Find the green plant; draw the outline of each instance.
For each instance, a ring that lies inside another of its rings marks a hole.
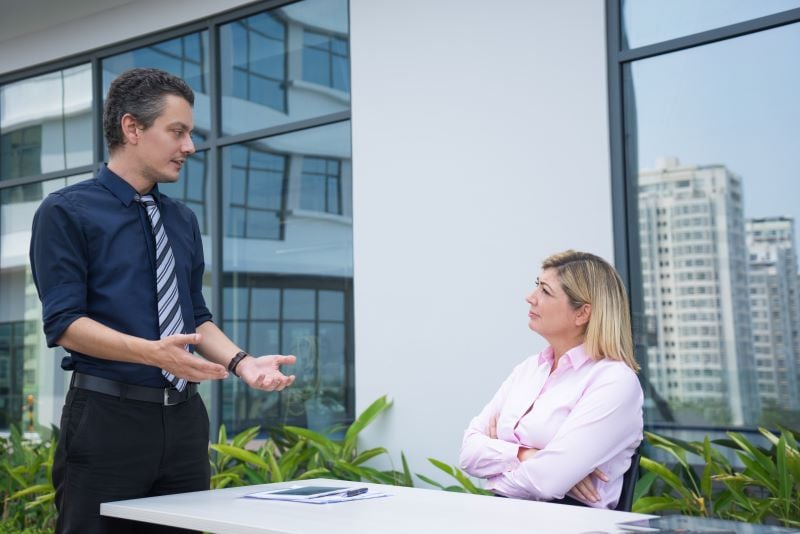
[[[420,479],[429,484],[446,491],[477,494],[490,496],[495,494],[491,492],[478,487],[458,468],[432,458],[428,458],[429,462],[442,471],[454,478],[460,484],[456,485],[445,486],[423,475],[417,474]]]
[[[800,452],[798,448],[796,432],[784,428],[780,437],[761,427],[760,432],[770,443],[770,449],[759,447],[739,433],[727,432],[728,439],[710,441],[708,437],[702,442],[687,442],[646,432],[647,441],[654,447],[665,452],[676,461],[670,468],[644,456],[640,464],[647,472],[637,483],[633,511],[645,513],[668,511],[754,523],[779,522],[786,526],[800,527]],[[743,464],[743,469],[736,468],[715,446],[731,449]],[[690,461],[693,457],[702,460],[701,467],[697,470]]]
[[[325,434],[302,428],[282,425],[270,430],[270,437],[257,443],[256,439],[260,431],[258,426],[246,429],[229,439],[224,425],[220,427],[217,442],[210,444],[211,488],[219,488],[314,478],[326,478],[357,481],[365,481],[402,486],[414,486],[414,480],[405,455],[401,453],[401,469],[381,470],[367,465],[369,460],[389,456],[384,446],[358,451],[357,441],[361,432],[392,405],[384,395],[368,406],[348,427],[334,427]],[[3,506],[0,533],[46,534],[52,532],[56,514],[51,474],[58,430],[54,428],[51,439],[40,442],[26,441],[18,429],[12,429],[10,438],[0,438],[0,496]],[[454,478],[457,483],[445,486],[419,473],[415,476],[431,485],[449,491],[490,494],[473,484],[463,472],[436,459],[428,459],[434,466]],[[341,432],[344,437],[340,440],[329,437]]]
[[[35,527],[50,528],[54,527],[56,511],[54,504],[55,491],[52,482],[52,468],[57,439],[57,430],[53,428],[53,433],[49,440],[34,442],[26,440],[18,427],[11,427],[9,438],[0,438],[0,498],[2,498],[2,522],[0,526],[16,532]]]
[[[359,433],[392,404],[383,396],[372,403],[347,429],[342,440],[331,439],[327,435],[300,427],[283,426],[272,429],[269,437],[254,450],[248,446],[260,431],[259,427],[250,428],[234,437],[228,444],[225,427],[221,426],[218,443],[211,445],[212,487],[217,488],[247,484],[254,484],[321,477],[345,480],[368,481],[399,485],[411,485],[411,476],[403,456],[404,471],[383,471],[364,465],[369,460],[388,453],[385,448],[379,447],[359,452],[356,447]]]

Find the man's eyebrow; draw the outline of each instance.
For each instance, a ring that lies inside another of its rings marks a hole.
[[[190,131],[194,129],[190,127],[186,124],[180,121],[176,121],[169,124],[168,127],[172,128],[177,126],[185,130],[189,130]]]

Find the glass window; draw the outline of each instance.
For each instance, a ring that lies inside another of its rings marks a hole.
[[[60,424],[61,407],[68,377],[58,366],[60,349],[48,349],[42,329],[41,307],[32,278],[28,254],[33,216],[41,201],[46,195],[65,186],[90,178],[88,174],[67,178],[0,189],[0,300],[0,430],[8,429],[11,424],[18,425],[28,432]]]
[[[220,27],[222,99],[222,128],[224,134],[233,134],[262,129],[272,126],[349,109],[349,44],[346,0],[307,0],[237,20]]]
[[[309,210],[340,214],[340,162],[334,159],[307,157],[303,159],[303,169],[300,198],[301,208]]]
[[[210,182],[208,178],[207,151],[193,153],[182,168],[177,182],[159,184],[159,190],[170,197],[181,201],[193,210],[198,220],[200,230],[204,237],[208,238],[210,222],[207,206],[207,199],[209,194]],[[204,254],[208,263],[213,257],[208,249],[209,243],[204,239]]]
[[[312,30],[305,30],[303,45],[303,79],[307,81],[337,89],[349,93],[349,62],[348,41],[340,37],[319,33]]]
[[[641,300],[633,305],[644,312],[638,343],[654,401],[653,419],[681,424],[766,426],[800,420],[800,287],[797,256],[800,185],[796,178],[796,156],[800,141],[800,101],[795,97],[800,88],[796,57],[800,44],[800,24],[794,24],[634,62],[624,66],[625,116],[629,178],[637,182],[640,266],[632,268],[641,273]]]
[[[322,217],[295,209],[300,206],[305,169],[315,169],[325,173],[338,168],[342,198],[350,199],[352,194],[349,123],[343,122],[229,147],[223,150],[224,217],[225,331],[253,354],[292,353],[298,357],[298,364],[290,371],[298,377],[297,384],[279,395],[248,391],[235,381],[225,381],[223,392],[223,419],[230,430],[257,424],[265,426],[282,422],[323,430],[352,416],[352,320],[346,310],[352,301],[352,227],[348,200],[342,202],[342,215]],[[280,218],[283,229],[280,239],[266,239],[250,232],[248,224],[254,214],[270,214]],[[259,194],[253,194],[253,181],[269,181],[275,172],[282,177],[282,188],[259,188]],[[233,176],[237,176],[238,186],[231,186]],[[271,206],[283,206],[280,211],[273,211]]]
[[[238,145],[224,148],[223,153],[225,200],[225,212],[224,216],[226,235],[232,237],[279,240],[282,238],[282,230],[284,215],[284,203],[288,169],[288,155],[267,149],[262,143],[254,142],[246,145]]]
[[[114,78],[131,67],[157,67],[184,78],[195,91],[195,144],[204,143],[203,150],[188,157],[177,182],[159,184],[161,192],[185,203],[197,216],[205,253],[204,297],[210,309],[215,289],[222,294],[221,310],[213,310],[215,319],[235,341],[255,354],[295,351],[302,362],[293,373],[309,373],[295,393],[255,393],[236,381],[225,381],[220,402],[231,431],[255,422],[266,426],[283,420],[320,429],[353,419],[352,282],[352,199],[349,122],[332,122],[309,129],[306,121],[349,110],[349,47],[347,0],[305,0],[231,21],[229,14],[208,19],[208,29],[125,50],[112,56],[87,51],[84,65],[7,83],[0,90],[0,430],[15,422],[34,427],[58,424],[68,374],[58,368],[63,349],[47,350],[41,329],[41,311],[28,264],[31,219],[42,198],[50,192],[90,175],[69,176],[107,159],[107,153],[95,153],[94,119],[102,116],[103,101],[95,101],[91,60],[99,59],[103,95]],[[290,133],[265,138],[261,133],[240,136],[235,144],[211,134],[211,102],[218,103],[223,134],[242,134],[280,125]],[[220,56],[219,81],[210,80],[210,58]],[[209,30],[219,28],[218,50],[210,50]],[[39,181],[13,186],[7,180],[24,177]],[[222,264],[214,263],[213,247],[222,247]],[[199,388],[207,402],[212,390],[208,381]],[[43,181],[44,172],[62,178]],[[212,280],[220,280],[222,288],[212,288]]]
[[[773,0],[760,2],[749,0],[673,0],[666,2],[655,0],[623,0],[623,24],[624,32],[623,41],[630,49],[696,33],[800,7],[800,0]]]
[[[15,178],[68,169],[91,164],[94,158],[93,151],[91,64],[83,64],[78,66],[7,84],[0,87],[0,180]]]
[[[103,94],[105,98],[112,81],[120,74],[126,70],[137,67],[148,67],[162,69],[184,79],[195,93],[194,114],[195,129],[192,136],[196,144],[206,141],[210,127],[210,102],[208,97],[210,84],[209,72],[208,31],[202,31],[108,57],[102,60]]]

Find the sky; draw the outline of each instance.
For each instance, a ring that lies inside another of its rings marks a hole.
[[[800,244],[800,122],[800,24],[792,24],[738,38],[634,62],[630,68],[635,97],[640,168],[653,168],[658,156],[676,156],[684,164],[722,164],[743,178],[745,217],[794,216],[796,240]],[[741,0],[705,0],[690,5],[710,7],[725,5],[733,7],[742,5]],[[748,1],[747,6],[771,6],[796,7],[800,1],[764,0],[764,3]],[[631,5],[653,5],[652,0],[628,0]],[[632,35],[632,42],[642,44],[646,33],[638,36]],[[695,31],[703,29],[698,17],[692,24]],[[640,12],[632,21],[644,20]],[[679,6],[686,3],[681,1],[669,4]]]

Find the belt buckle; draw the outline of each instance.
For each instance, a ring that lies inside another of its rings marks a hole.
[[[179,401],[171,402],[170,397],[170,392],[174,389],[170,387],[171,388],[164,388],[163,393],[164,391],[163,405],[166,406],[170,406],[175,405],[179,403]],[[176,391],[177,393],[177,390],[173,390]]]

